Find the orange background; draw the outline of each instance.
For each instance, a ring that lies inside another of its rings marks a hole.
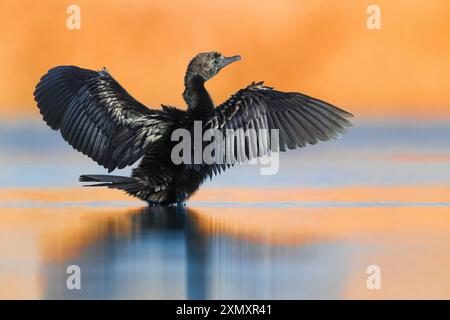
[[[38,113],[32,98],[33,88],[42,74],[54,65],[71,64],[96,69],[106,66],[115,78],[136,98],[149,106],[157,107],[162,103],[182,106],[183,77],[188,61],[199,51],[219,50],[226,55],[240,54],[244,59],[224,70],[207,85],[218,104],[236,90],[254,80],[265,80],[267,84],[286,91],[300,91],[329,101],[345,108],[362,118],[450,118],[450,2],[443,0],[386,0],[366,1],[362,0],[222,1],[139,1],[135,0],[83,1],[46,1],[1,0],[0,5],[0,117],[13,116],[37,117]],[[371,3],[381,6],[382,30],[369,31],[366,27],[366,9]],[[81,30],[66,29],[67,8],[72,3],[81,7]]]

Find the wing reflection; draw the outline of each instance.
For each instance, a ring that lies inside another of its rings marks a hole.
[[[135,209],[79,207],[41,208],[8,208],[8,214],[0,217],[0,256],[10,264],[0,264],[0,282],[10,288],[2,294],[6,298],[63,298],[110,299],[114,298],[161,299],[255,299],[368,297],[420,297],[421,290],[410,291],[408,284],[413,283],[417,288],[438,277],[443,278],[450,263],[447,256],[440,254],[448,251],[450,220],[448,207],[435,207],[431,212],[428,207],[356,208],[233,208],[205,207],[197,208],[167,207]],[[391,290],[384,290],[377,295],[366,288],[366,267],[374,262],[383,267],[384,277],[390,279]],[[74,264],[81,268],[81,290],[66,289],[67,267]],[[435,291],[436,297],[445,296],[445,292]]]
[[[80,228],[85,231],[78,234],[79,238],[96,239],[90,242],[83,240],[84,246],[76,255],[59,255],[62,259],[49,259],[45,266],[44,297],[49,298],[89,298],[182,299],[300,297],[319,282],[330,282],[325,287],[326,291],[314,293],[329,296],[337,294],[340,280],[345,278],[342,274],[346,263],[322,264],[322,270],[316,266],[319,251],[328,251],[322,259],[334,259],[338,253],[341,257],[349,254],[338,251],[329,252],[329,246],[302,241],[295,243],[281,243],[270,241],[272,235],[266,224],[252,227],[245,218],[256,213],[253,209],[235,208],[233,212],[219,208],[152,207],[136,210],[130,210],[109,218],[92,220],[83,219]],[[82,290],[68,290],[66,286],[66,267],[73,264],[78,265],[82,273]],[[314,280],[309,276],[313,273],[328,274],[330,269],[342,275],[331,282],[329,277]],[[224,214],[230,214],[235,218],[225,223],[219,223]]]
[[[59,231],[50,235],[43,245],[47,262],[45,269],[45,297],[50,298],[172,298],[205,298],[205,275],[204,268],[207,254],[205,237],[199,231],[191,217],[195,211],[185,207],[151,207],[135,210],[129,210],[113,215],[109,214],[97,215],[95,219],[84,216],[75,232]],[[67,266],[74,264],[80,266],[82,273],[82,290],[68,290],[65,284]]]

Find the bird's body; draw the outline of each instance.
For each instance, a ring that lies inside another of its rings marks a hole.
[[[207,167],[194,167],[182,164],[177,165],[172,162],[171,155],[171,151],[177,142],[171,140],[171,134],[174,130],[183,128],[189,131],[193,126],[195,121],[200,121],[204,122],[207,120],[203,114],[199,114],[190,110],[186,111],[170,107],[163,106],[161,112],[165,118],[170,118],[172,122],[170,127],[166,130],[162,137],[155,142],[147,151],[137,168],[133,169],[132,177],[140,181],[144,181],[150,178],[153,182],[154,186],[150,188],[143,188],[139,186],[137,192],[130,193],[146,201],[153,205],[165,205],[178,203],[182,203],[194,193],[195,193],[209,175],[210,171]],[[88,181],[92,181],[92,179],[84,178]]]
[[[244,154],[250,159],[267,154],[273,147],[268,136],[261,134],[266,130],[279,130],[279,150],[284,151],[335,138],[344,131],[344,127],[352,125],[347,119],[351,114],[327,103],[298,93],[284,93],[265,86],[261,83],[254,83],[233,95],[230,99],[218,106],[214,104],[204,85],[206,81],[218,73],[223,67],[241,58],[237,56],[226,58],[216,52],[200,53],[190,62],[185,78],[185,89],[183,96],[188,108],[184,110],[164,105],[160,110],[147,108],[129,95],[105,69],[97,72],[73,66],[62,66],[51,69],[37,85],[34,95],[43,118],[52,129],[60,131],[64,139],[76,149],[87,155],[110,171],[131,165],[142,158],[141,162],[132,172],[132,177],[105,175],[82,175],[79,181],[96,182],[93,186],[105,186],[122,190],[154,205],[169,205],[183,202],[196,192],[205,179],[230,167],[235,163],[176,163],[172,157],[172,150],[178,142],[172,140],[172,133],[178,128],[193,133],[195,122],[202,122],[202,133],[212,129],[225,134],[226,130],[254,130],[256,134],[233,148],[233,152]]]

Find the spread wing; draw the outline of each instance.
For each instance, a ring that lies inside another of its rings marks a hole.
[[[130,165],[139,159],[143,155],[150,144],[160,138],[166,129],[168,120],[162,112],[149,109],[140,103],[127,93],[125,89],[104,69],[98,72],[73,66],[59,66],[50,70],[41,79],[34,92],[34,96],[44,120],[52,129],[60,131],[64,139],[77,150],[85,154],[110,171]]]
[[[217,107],[211,115],[204,128],[221,130],[226,146],[216,145],[226,152],[233,152],[238,163],[266,154],[271,150],[275,151],[299,148],[315,144],[319,141],[326,141],[338,137],[345,132],[345,127],[353,126],[348,119],[353,115],[326,102],[295,92],[289,93],[278,91],[264,85],[260,83],[253,83],[249,86],[240,90],[225,102]],[[216,173],[231,165],[227,162],[223,164],[210,164],[211,172]],[[270,134],[271,129],[278,129],[279,138],[277,145],[273,145]],[[231,129],[235,132],[234,136],[227,135],[226,131]],[[248,129],[255,134],[243,135]],[[235,134],[240,130],[241,134]],[[231,148],[227,147],[231,144]]]

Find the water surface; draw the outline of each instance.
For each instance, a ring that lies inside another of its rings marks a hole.
[[[450,298],[450,138],[450,127],[444,123],[361,123],[342,139],[282,155],[279,174],[272,176],[259,176],[257,167],[245,166],[235,168],[207,183],[186,207],[150,208],[116,190],[81,188],[77,180],[79,173],[104,173],[102,169],[67,146],[58,135],[38,122],[5,123],[0,129],[0,298],[58,299],[95,298],[182,299],[237,299],[370,298]],[[66,268],[70,265],[79,265],[82,273],[82,290],[68,290]],[[366,268],[371,265],[380,266],[382,278],[380,290],[368,290]]]

